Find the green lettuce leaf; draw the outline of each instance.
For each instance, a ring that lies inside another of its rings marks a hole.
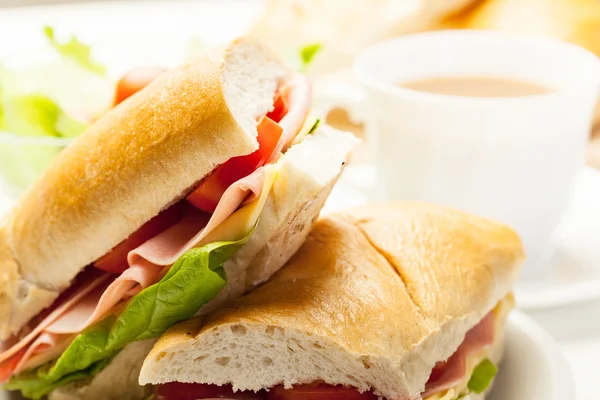
[[[50,367],[44,376],[48,381],[53,382],[58,381],[69,375],[86,370],[96,363],[100,361],[112,358],[116,354],[117,350],[112,350],[107,347],[107,340],[111,329],[116,319],[116,316],[109,316],[103,320],[89,327],[76,337],[66,350]]]
[[[237,242],[219,242],[208,244],[200,248],[190,250],[181,257],[170,269],[160,282],[147,288],[134,297],[117,320],[109,336],[108,345],[110,349],[118,349],[133,341],[158,337],[174,324],[187,319],[194,315],[202,306],[214,298],[224,287],[226,283],[226,277],[223,265],[229,258],[247,242],[252,232]]]
[[[71,117],[61,110],[56,121],[55,125],[56,133],[62,137],[74,137],[78,136],[84,132],[88,125],[75,119]]]
[[[37,400],[40,399],[55,389],[75,381],[90,378],[96,375],[109,363],[111,359],[107,358],[95,364],[88,368],[65,376],[58,380],[54,380],[48,379],[46,372],[48,368],[48,365],[41,367],[34,371],[29,371],[13,377],[4,387],[4,389],[11,390],[20,390],[24,397]]]
[[[100,75],[104,76],[106,72],[106,67],[103,65],[98,63],[91,58],[91,47],[79,41],[73,34],[68,42],[62,43],[56,40],[54,33],[54,29],[47,25],[44,29],[44,33],[53,47],[63,56],[71,59],[76,62],[82,67]]]
[[[300,55],[301,65],[300,70],[305,73],[312,62],[314,58],[322,49],[322,45],[318,43],[307,45],[300,49]]]
[[[34,136],[56,136],[55,126],[59,113],[59,107],[50,99],[42,95],[33,94],[35,95],[17,96],[4,99],[2,106],[4,115],[4,119],[3,130],[21,135]]]
[[[314,124],[309,131],[308,134],[312,134],[319,126],[321,122],[321,120],[317,118]]]
[[[62,44],[55,39],[53,29],[47,26],[44,31],[51,44],[62,56],[51,62],[33,65],[23,68],[13,69],[0,65],[0,131],[28,137],[24,140],[14,139],[9,136],[0,143],[0,175],[7,184],[8,190],[17,194],[30,185],[46,168],[67,143],[66,139],[53,142],[53,138],[71,138],[80,135],[88,125],[67,114],[65,110],[76,110],[78,114],[90,119],[104,112],[112,103],[114,92],[114,86],[104,75],[104,67],[94,62],[90,57],[90,48],[73,37],[69,42]],[[38,138],[47,136],[48,140]]]
[[[3,122],[1,130],[27,136],[48,136],[73,137],[81,134],[86,127],[86,125],[69,117],[58,105],[58,104],[48,97],[41,94],[31,94],[27,95],[6,96],[2,103]]]
[[[69,382],[88,377],[95,366],[106,363],[128,344],[135,341],[158,337],[174,324],[190,318],[205,304],[214,298],[226,285],[226,275],[223,267],[226,261],[247,242],[253,231],[245,237],[236,242],[216,242],[188,251],[172,266],[167,274],[157,283],[145,289],[132,298],[120,315],[112,315],[91,326],[76,337],[70,345],[56,361],[45,366],[35,373],[28,372],[12,378],[6,388],[10,390],[21,390],[24,396],[36,399],[38,394],[42,395]]]
[[[1,107],[2,100],[4,97],[4,92],[2,84],[2,74],[4,73],[4,69],[1,65],[0,68],[0,131],[4,125],[4,113],[2,105]]]
[[[9,143],[0,143],[0,173],[7,186],[18,193],[30,185],[50,164],[64,146],[47,146],[30,143],[24,144],[7,142]]]
[[[498,370],[495,364],[486,358],[482,361],[476,366],[470,379],[468,383],[468,388],[470,391],[478,394],[484,392],[488,387],[496,375]]]
[[[4,94],[0,106],[0,131],[31,137],[36,136],[52,138],[77,136],[85,130],[86,125],[69,117],[52,99],[41,94],[19,95]],[[9,185],[19,188],[24,189],[44,171],[56,156],[64,147],[67,143],[62,141],[43,143],[32,139],[31,141],[16,141],[3,143],[0,147],[0,172]]]

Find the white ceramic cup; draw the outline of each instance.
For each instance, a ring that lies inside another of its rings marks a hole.
[[[571,181],[584,164],[585,147],[590,133],[593,110],[600,90],[600,60],[590,52],[562,41],[490,31],[440,31],[400,37],[378,44],[362,53],[357,59],[354,69],[367,92],[367,134],[373,150],[380,198],[424,201],[448,205],[504,222],[514,227],[521,236],[528,254],[528,271],[530,275],[540,266],[553,232],[566,208]],[[522,97],[479,98],[431,94],[399,87],[397,83],[426,78],[467,75],[509,78],[536,83],[552,89],[552,93]]]

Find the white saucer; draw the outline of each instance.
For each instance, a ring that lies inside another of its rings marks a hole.
[[[555,307],[592,300],[600,297],[600,171],[590,168],[586,168],[577,175],[570,204],[560,225],[557,230],[553,246],[555,253],[549,263],[546,276],[534,282],[528,281],[521,282],[517,287],[516,293],[519,307],[526,309],[535,309]]]
[[[580,171],[574,182],[571,200],[562,222],[557,229],[552,248],[554,255],[548,262],[545,276],[533,282],[529,280],[518,283],[516,287],[516,297],[519,308],[529,310],[555,307],[588,301],[600,297],[600,171],[587,167]],[[327,202],[324,212],[330,212],[352,206],[366,203],[369,198],[374,198],[373,185],[375,174],[371,166],[363,165],[359,166],[349,166]]]

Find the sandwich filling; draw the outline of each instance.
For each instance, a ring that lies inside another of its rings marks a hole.
[[[249,238],[258,220],[278,172],[277,160],[290,146],[315,129],[319,121],[309,115],[311,88],[307,78],[298,74],[277,90],[272,110],[257,122],[258,149],[249,155],[232,158],[217,168],[183,199],[168,207],[125,240],[80,273],[69,288],[16,335],[0,344],[0,382],[10,381],[5,387],[12,390],[19,389],[26,397],[40,398],[52,390],[69,382],[92,376],[101,370],[120,349],[134,341],[157,337],[174,324],[192,316],[224,288],[227,280],[222,266]]]
[[[505,319],[513,303],[510,295],[503,300],[476,325],[467,332],[460,346],[448,359],[438,362],[433,369],[421,395],[424,400],[452,400],[461,399],[468,400],[470,394],[477,394],[485,392],[492,382],[498,367],[487,357],[494,358],[494,347],[499,345]],[[230,399],[263,400],[375,400],[380,398],[371,391],[361,393],[355,388],[318,382],[298,385],[288,388],[278,386],[258,392],[248,391],[234,392],[231,385],[219,385],[173,382],[159,385],[156,392],[156,400],[203,400]],[[402,399],[386,399],[388,400],[410,400],[410,398]]]

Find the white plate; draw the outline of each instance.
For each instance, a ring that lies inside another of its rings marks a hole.
[[[488,396],[488,400],[571,400],[575,398],[575,391],[572,375],[560,350],[550,336],[529,317],[518,311],[514,311],[509,318],[506,335],[506,352],[493,388],[492,393]],[[17,396],[4,392],[0,392],[0,400],[18,400]]]
[[[600,298],[600,171],[587,167],[580,171],[575,180],[569,205],[561,223],[556,231],[551,251],[553,255],[548,261],[545,269],[546,275],[534,280],[520,281],[516,288],[516,297],[519,308],[528,310],[559,307]],[[377,197],[373,184],[376,174],[371,166],[361,166],[349,166],[327,202],[324,212],[331,212],[347,207],[366,203],[369,198]]]
[[[558,346],[549,335],[529,317],[519,311],[515,311],[510,315],[506,335],[506,353],[491,394],[487,399],[494,400],[571,400],[575,399],[575,390],[573,378],[566,361]]]

